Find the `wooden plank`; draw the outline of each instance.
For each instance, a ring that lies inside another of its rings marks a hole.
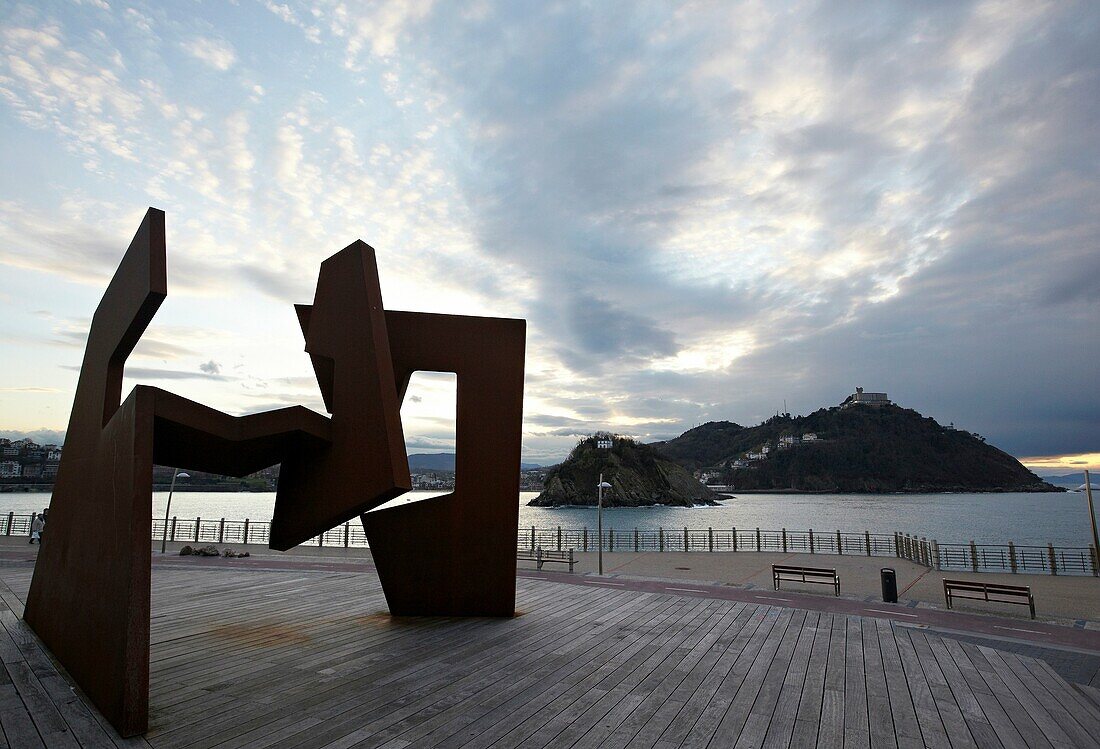
[[[971,664],[988,688],[988,695],[979,693],[976,694],[983,709],[1001,740],[1007,746],[1009,742],[1002,734],[1003,728],[1001,721],[1007,719],[1022,738],[1021,745],[1031,747],[1048,747],[1053,745],[1015,697],[999,678],[984,657],[976,647],[963,643],[955,643],[959,648],[952,654],[958,653]]]
[[[923,743],[922,737],[907,680],[907,676],[900,657],[895,637],[899,636],[890,622],[882,619],[875,621],[889,707],[892,714],[897,743],[901,745],[915,741]]]
[[[709,736],[717,725],[744,678],[762,643],[778,619],[778,609],[762,606],[753,606],[749,621],[707,673],[697,672],[689,676],[670,698],[680,709],[666,727],[654,740],[654,744],[662,742],[678,746],[686,742],[689,736],[700,735]]]
[[[809,673],[809,662],[814,642],[819,632],[820,615],[816,612],[807,612],[801,627],[789,666],[783,678],[780,692],[766,729],[761,745],[772,747],[786,747],[791,743],[802,696],[805,691]]]
[[[693,651],[694,659],[689,658],[672,672],[665,682],[655,687],[650,697],[650,713],[640,713],[636,722],[641,723],[639,729],[627,726],[630,736],[614,734],[603,744],[609,747],[648,747],[656,745],[696,692],[711,694],[710,683],[716,690],[720,680],[719,674],[725,674],[756,627],[755,622],[763,621],[763,615],[758,607],[751,605],[741,605],[732,621],[728,614],[716,629],[718,638],[707,638]]]
[[[788,744],[792,746],[816,746],[819,726],[822,720],[826,672],[830,646],[833,615],[822,612],[814,626],[814,638],[812,643],[792,733]]]
[[[846,622],[846,639],[845,682],[844,698],[845,702],[843,741],[845,747],[858,747],[862,749],[870,745],[870,732],[866,684],[866,675],[862,642],[862,629],[859,617],[849,617]]]
[[[818,746],[831,748],[842,747],[844,742],[844,720],[846,709],[845,689],[847,649],[846,637],[847,633],[847,616],[833,615],[829,650],[824,685],[821,716],[818,733]]]
[[[781,688],[784,673],[790,661],[805,615],[804,611],[785,609],[780,614],[775,627],[764,642],[743,683],[713,734],[712,741],[716,746],[732,746],[739,742],[741,735],[745,734],[744,746],[759,745],[766,734],[767,726]],[[750,723],[749,718],[755,715],[755,719]]]
[[[867,694],[868,720],[871,746],[875,749],[890,749],[898,745],[885,673],[876,620],[864,619],[861,623],[861,641],[864,660],[865,680]]]
[[[1023,669],[1012,669],[1007,660],[1016,660],[1016,656],[1001,653],[991,648],[978,646],[987,661],[1004,683],[1012,692],[1044,732],[1045,736],[1054,744],[1065,744],[1071,746],[1086,746],[1095,739],[1077,720],[1073,714],[1065,709],[1042,685]]]
[[[781,611],[768,607],[760,607],[759,618],[754,617],[755,626],[746,640],[736,642],[728,654],[732,657],[721,659],[683,706],[659,740],[682,746],[706,746],[740,689],[746,684],[748,675],[766,642],[774,631],[782,633],[790,616],[782,617]]]
[[[913,644],[909,637],[902,635],[894,638],[905,674],[922,737],[926,747],[947,748],[950,744],[939,710]]]

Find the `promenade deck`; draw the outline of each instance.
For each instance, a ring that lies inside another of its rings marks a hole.
[[[524,578],[518,581],[520,615],[512,619],[391,618],[373,572],[234,566],[234,559],[153,567],[151,729],[143,739],[119,740],[72,690],[19,618],[32,564],[12,562],[0,565],[0,729],[11,747],[299,747],[647,747],[818,746],[903,747],[1083,747],[1100,745],[1100,709],[1087,689],[1068,684],[1045,662],[935,635],[883,619],[692,596],[691,592],[641,592],[589,577],[580,585]]]

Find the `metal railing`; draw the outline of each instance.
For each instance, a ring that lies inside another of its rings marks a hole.
[[[587,528],[540,528],[532,526],[518,529],[517,546],[533,550],[537,548],[561,550],[594,551],[601,547],[608,552],[654,551],[731,552],[751,551],[890,557],[903,559],[937,570],[968,570],[974,572],[994,572],[1063,574],[1100,576],[1100,559],[1093,547],[1020,546],[1010,542],[1004,545],[948,544],[906,533],[874,534],[867,532],[768,530],[758,528],[656,529],[605,529],[601,537]]]
[[[571,548],[581,551],[597,550],[602,539],[602,549],[609,552],[620,551],[769,551],[880,556],[894,556],[897,550],[894,535],[834,531],[826,532],[734,528],[680,529],[604,529],[601,539],[586,527],[541,529],[532,526],[518,530],[517,544],[532,549],[539,547],[560,550]]]
[[[1008,544],[944,543],[905,533],[881,534],[857,532],[746,528],[710,528],[604,529],[602,536],[586,527],[575,528],[531,526],[517,530],[517,547],[528,549],[594,551],[601,545],[606,552],[778,552],[903,558],[931,569],[1064,575],[1100,575],[1100,561],[1093,547],[1064,547]],[[167,540],[197,544],[269,544],[270,521],[172,517],[168,519]],[[307,541],[303,546],[365,548],[369,546],[362,524],[352,520]],[[0,517],[0,535],[29,536],[35,514],[19,515],[12,512]],[[152,540],[160,540],[165,534],[165,519],[152,518]]]

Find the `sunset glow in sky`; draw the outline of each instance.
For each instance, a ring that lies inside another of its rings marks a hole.
[[[712,419],[754,424],[786,405],[794,415],[837,404],[858,385],[986,439],[1035,466],[1080,466],[1043,457],[1073,455],[1099,469],[1100,233],[1100,4],[1086,2],[816,3],[440,3],[429,0],[174,2],[69,1],[2,4],[0,23],[0,430],[64,430],[90,315],[148,205],[167,211],[169,296],[127,368],[127,384],[150,383],[235,414],[299,403],[324,411],[291,304],[311,301],[319,262],[359,237],[375,248],[387,308],[528,319],[524,461],[560,461],[578,437],[602,428],[656,441]],[[402,410],[410,451],[442,451],[453,447],[454,378],[422,374]]]

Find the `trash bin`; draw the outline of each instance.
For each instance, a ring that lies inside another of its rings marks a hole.
[[[880,571],[882,596],[883,602],[896,603],[898,599],[896,573],[893,568],[882,568]]]

